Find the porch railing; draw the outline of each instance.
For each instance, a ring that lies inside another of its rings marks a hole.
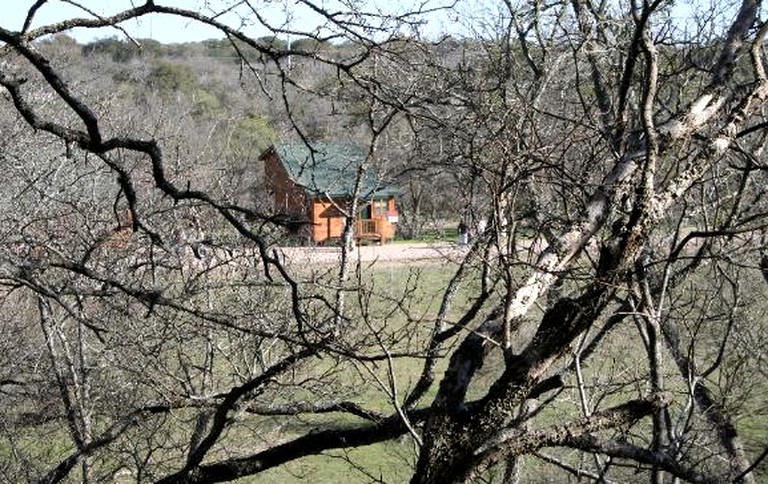
[[[356,235],[358,238],[362,238],[381,237],[381,233],[379,225],[380,220],[372,219],[358,219],[356,226]]]

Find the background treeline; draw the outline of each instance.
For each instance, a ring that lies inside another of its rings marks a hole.
[[[361,47],[352,43],[338,44],[307,37],[289,41],[271,36],[259,38],[257,43],[273,51],[268,55],[238,40],[214,39],[175,44],[163,44],[151,39],[128,40],[112,37],[81,44],[71,37],[61,34],[38,43],[41,50],[65,62],[69,73],[98,88],[98,92],[113,94],[108,104],[113,113],[118,104],[124,119],[151,119],[166,143],[178,142],[188,136],[198,142],[179,163],[190,163],[185,169],[205,174],[198,179],[211,181],[227,196],[236,196],[238,201],[264,208],[269,206],[260,178],[259,155],[276,140],[351,140],[367,145],[369,130],[365,121],[370,109],[360,87],[343,80],[333,63],[346,64],[362,54]],[[405,119],[378,140],[376,164],[382,183],[393,184],[401,190],[399,236],[411,238],[430,234],[468,214],[475,197],[457,179],[461,170],[439,138],[416,139]],[[449,37],[438,42],[418,44],[420,52],[414,52],[414,62],[427,51],[433,63],[479,63],[483,43],[473,39],[459,40]],[[369,60],[360,64],[359,69],[373,71],[378,67]],[[413,39],[404,38],[403,47],[413,50]],[[217,173],[227,173],[226,181],[217,177]]]

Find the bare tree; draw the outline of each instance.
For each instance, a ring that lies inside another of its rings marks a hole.
[[[427,3],[412,11],[383,12],[349,1],[332,8],[302,0],[291,8],[311,10],[323,26],[304,32],[266,16],[267,6],[254,2],[212,2],[198,11],[166,6],[159,0],[101,16],[82,7],[83,17],[30,28],[46,1],[35,1],[23,26],[0,26],[0,84],[4,87],[0,160],[8,178],[2,193],[0,276],[4,295],[2,325],[18,339],[5,347],[0,396],[8,404],[0,420],[4,449],[1,471],[11,480],[111,480],[126,472],[138,481],[218,482],[256,474],[320,453],[407,438],[413,443],[412,482],[514,481],[534,467],[547,479],[571,475],[598,481],[757,482],[767,452],[763,416],[765,251],[765,104],[768,93],[763,47],[766,27],[753,0],[700,15],[695,37],[682,30],[670,2],[499,2],[464,18],[462,39],[422,38],[422,20],[461,11]],[[216,110],[200,114],[194,93],[164,101],[161,86],[144,86],[144,114],[73,68],[71,44],[55,49],[40,40],[75,27],[121,29],[122,22],[157,14],[171,15],[219,29],[238,57],[241,82],[265,94],[253,107],[280,106],[283,125],[311,148],[318,136],[352,136],[368,147],[355,184],[358,194],[367,170],[408,150],[430,158],[422,166],[401,163],[402,174],[443,170],[481,230],[436,297],[431,283],[408,271],[400,290],[382,290],[344,243],[338,265],[309,269],[284,260],[276,247],[285,218],[241,196],[238,161],[223,163]],[[265,42],[241,27],[257,23],[276,36]],[[302,103],[318,101],[328,111],[324,117],[301,111]],[[287,35],[314,39],[292,46],[274,40]],[[419,374],[402,376],[402,367],[417,360]],[[365,399],[371,391],[383,397],[383,407]],[[47,430],[50,446],[30,436]],[[438,299],[434,311],[423,309],[429,296]]]

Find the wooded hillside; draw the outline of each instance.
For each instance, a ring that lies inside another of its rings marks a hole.
[[[309,8],[323,25],[303,30],[262,16],[275,2],[212,0],[195,10],[148,0],[121,11],[100,12],[94,2],[61,0],[82,14],[46,26],[34,22],[53,2],[36,0],[20,26],[0,20],[0,296],[0,479],[10,482],[123,482],[324,481],[442,483],[453,482],[759,482],[766,479],[768,374],[765,369],[768,202],[765,43],[768,28],[760,2],[690,4],[686,24],[675,17],[675,2],[488,2],[474,9],[428,1],[409,11],[365,2],[299,0],[284,6],[287,14]],[[289,140],[311,154],[326,141],[352,141],[360,148],[349,203],[332,206],[345,221],[333,263],[291,260],[282,249],[295,221],[275,208],[258,168],[260,153],[277,140]],[[435,219],[462,219],[472,236],[468,247],[452,248],[443,261],[415,266],[362,262],[353,246],[355,222],[371,172],[393,180],[401,191],[402,235],[419,235]],[[125,22],[163,14],[217,30],[224,39],[176,45],[130,38]],[[106,29],[111,36],[81,46],[66,35],[73,28]],[[454,19],[463,35],[436,35],[424,27],[435,17]],[[272,35],[253,37],[248,25],[259,25]]]

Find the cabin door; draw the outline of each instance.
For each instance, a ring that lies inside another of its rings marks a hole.
[[[360,219],[364,220],[368,220],[372,219],[371,205],[372,204],[368,203],[360,210],[359,217]]]

